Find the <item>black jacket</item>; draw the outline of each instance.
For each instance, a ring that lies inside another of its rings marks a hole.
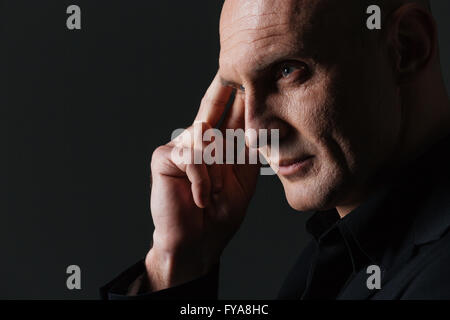
[[[315,213],[307,222],[307,230],[312,236],[312,240],[302,252],[287,278],[279,294],[279,299],[450,299],[450,136],[436,144],[415,161],[401,170],[391,174],[390,183],[386,184],[361,206],[340,220],[335,210]],[[217,298],[218,267],[204,277],[176,287],[152,293],[141,293],[135,296],[126,296],[129,285],[140,275],[145,273],[144,263],[141,261],[101,289],[102,297],[106,299],[176,299]],[[373,271],[368,272],[368,266],[380,267],[380,289],[370,287],[367,283],[373,281]]]

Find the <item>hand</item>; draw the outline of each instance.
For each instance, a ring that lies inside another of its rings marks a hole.
[[[217,164],[207,165],[203,162],[199,164],[185,164],[173,161],[172,154],[179,151],[195,153],[194,146],[205,145],[201,140],[204,131],[216,126],[223,113],[232,92],[231,88],[222,85],[217,74],[202,100],[199,110],[194,122],[197,127],[200,123],[202,135],[184,141],[181,146],[173,141],[156,149],[152,157],[151,167],[152,175],[151,209],[155,230],[153,236],[153,245],[146,257],[146,265],[153,291],[159,290],[191,280],[204,274],[218,261],[223,250],[242,222],[249,202],[254,192],[260,165],[240,164]],[[244,102],[241,96],[237,94],[233,105],[220,130],[244,128]],[[193,136],[194,131],[192,126],[186,130]],[[195,138],[199,144],[194,144]],[[248,152],[247,147],[242,151]]]

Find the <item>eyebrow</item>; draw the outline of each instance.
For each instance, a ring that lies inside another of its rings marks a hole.
[[[272,55],[272,57],[265,57],[268,59],[263,59],[263,62],[256,67],[252,72],[257,73],[264,72],[276,65],[281,63],[284,61],[293,60],[297,60],[301,57],[307,57],[306,51],[297,49],[295,50],[290,50],[276,54]],[[230,86],[238,89],[242,84],[237,83],[234,81],[230,80],[220,77],[221,84],[224,86]]]

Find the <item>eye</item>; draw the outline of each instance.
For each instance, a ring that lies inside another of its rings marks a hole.
[[[242,91],[240,92],[245,92],[245,87],[243,85],[239,85],[238,90]]]
[[[291,65],[283,65],[281,71],[281,75],[285,78],[287,77],[297,69]]]
[[[279,80],[300,81],[304,82],[309,75],[309,70],[306,64],[300,62],[294,61],[292,62],[286,62],[280,65],[278,70],[277,73],[277,77]]]

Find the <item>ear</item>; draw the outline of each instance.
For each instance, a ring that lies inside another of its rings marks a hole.
[[[387,26],[387,34],[389,51],[390,51],[395,74],[401,83],[410,81],[432,63],[437,51],[437,28],[434,19],[429,11],[422,6],[416,3],[409,3],[398,8],[389,19]]]

